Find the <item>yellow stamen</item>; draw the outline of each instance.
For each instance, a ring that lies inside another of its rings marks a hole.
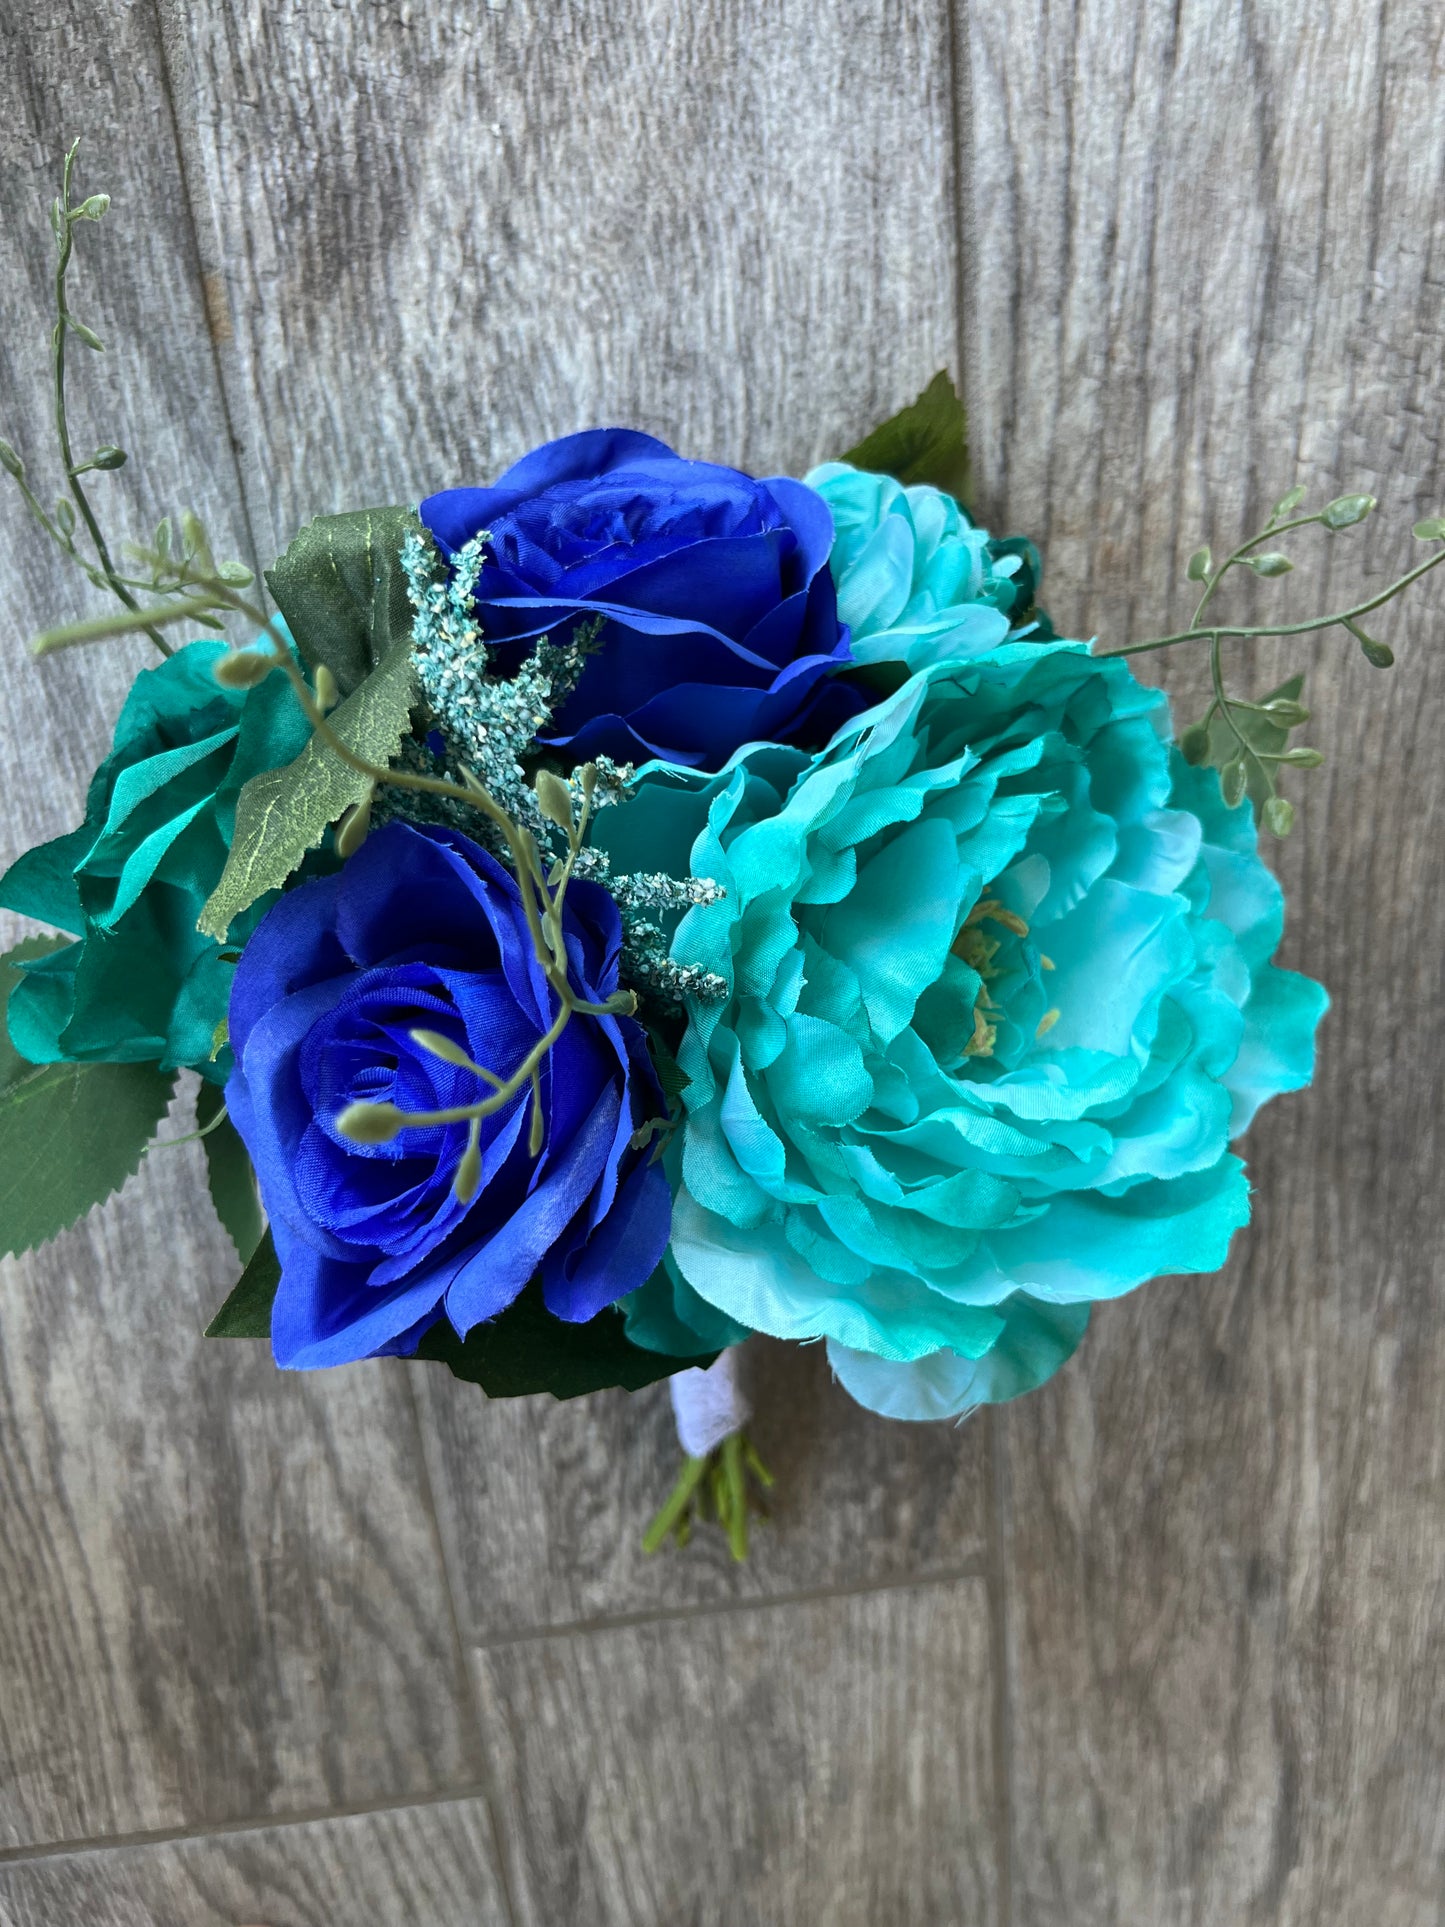
[[[1040,1020],[1036,1029],[1036,1041],[1042,1039],[1054,1026],[1060,1018],[1061,1012],[1059,1008],[1055,1007],[1046,1011]]]
[[[1039,957],[1040,966],[1043,970],[1052,971],[1056,970],[1056,965],[1053,960],[1046,955],[1040,952]]]

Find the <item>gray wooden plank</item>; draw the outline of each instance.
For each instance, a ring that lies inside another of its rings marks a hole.
[[[122,1198],[43,1252],[0,1268],[0,1843],[18,1845],[226,1819],[448,1787],[475,1767],[465,1701],[408,1388],[374,1370],[324,1383],[281,1378],[258,1348],[201,1344],[200,1329],[236,1275],[236,1259],[213,1220],[196,1149],[161,1154]],[[47,351],[52,255],[46,212],[59,154],[73,130],[85,130],[83,186],[114,193],[106,224],[83,235],[72,303],[112,344],[107,357],[73,355],[76,444],[113,438],[136,453],[135,466],[96,482],[112,531],[140,532],[163,510],[192,504],[208,519],[221,552],[247,550],[246,526],[211,346],[152,10],[128,6],[66,9],[62,18],[0,21],[0,201],[0,378],[5,432],[40,471],[49,452]],[[0,736],[7,753],[0,859],[73,823],[123,692],[149,644],[30,665],[18,650],[27,631],[96,604],[31,533],[9,484],[0,496],[0,572],[12,621],[12,672],[0,678]]]
[[[0,1927],[229,1927],[256,1922],[275,1927],[451,1927],[506,1927],[509,1917],[496,1866],[492,1832],[485,1803],[475,1798],[350,1817],[0,1864]]]
[[[738,1611],[490,1648],[477,1654],[489,1767],[510,1888],[519,1923],[585,1922],[594,1927],[947,1927],[998,1923],[988,1617],[984,1583],[972,1580]]]
[[[280,1374],[263,1346],[202,1339],[203,1326],[235,1278],[238,1264],[208,1205],[198,1145],[153,1154],[128,1190],[28,1261],[0,1264],[0,1845],[19,1846],[223,1822],[438,1792],[476,1779],[476,1744],[408,1389],[397,1369],[380,1363],[333,1375]],[[179,1105],[168,1132],[189,1128]]]
[[[1316,1090],[1269,1109],[1250,1138],[1257,1220],[1223,1279],[1155,1286],[1100,1315],[1082,1354],[1053,1386],[1003,1415],[1015,1920],[1025,1923],[1439,1922],[1445,1885],[1445,1597],[1438,1578],[1445,1537],[1445,1321],[1436,1276],[1445,1220],[1438,1180],[1445,912],[1433,879],[1445,821],[1439,588],[1378,626],[1400,649],[1393,675],[1374,675],[1339,639],[1312,645],[1316,740],[1331,765],[1297,785],[1303,826],[1274,858],[1293,903],[1285,960],[1324,979],[1334,995]],[[1378,587],[1412,555],[1408,524],[1445,500],[1439,424],[1439,202],[1445,147],[1436,86],[1445,40],[1429,4],[1158,8],[1122,0],[1062,10],[1009,0],[959,12],[970,38],[973,408],[985,505],[1046,542],[1046,599],[1065,626],[1119,638],[1164,632],[1184,610],[1183,560],[1201,538],[1218,543],[1298,478],[1321,500],[1348,485],[1380,494],[1383,527],[1306,551],[1329,565],[1273,599],[1293,611],[1364,578]],[[1199,665],[1167,664],[1169,682],[1199,694]],[[1294,660],[1272,648],[1259,666],[1260,686]]]
[[[621,10],[597,0],[329,8],[310,0],[184,7],[162,0],[193,71],[187,83],[233,318],[254,514],[277,547],[307,515],[371,499],[406,500],[443,485],[481,480],[544,438],[608,420],[669,436],[688,453],[766,470],[832,454],[914,393],[955,351],[949,39],[944,0],[770,0],[765,8],[655,0]]]
[[[641,1537],[680,1469],[680,1453],[666,1386],[560,1404],[548,1398],[489,1402],[436,1367],[420,1382],[431,1462],[463,1637],[477,1638],[628,1613],[868,1584],[982,1564],[990,1477],[984,1428],[893,1425],[857,1408],[831,1380],[822,1350],[754,1339],[745,1354],[745,1372],[756,1413],[750,1432],[776,1482],[769,1496],[771,1518],[754,1528],[747,1564],[735,1565],[718,1530],[701,1530],[683,1553],[670,1546],[649,1559],[641,1550]]]
[[[23,455],[40,498],[49,502],[62,487],[51,422],[49,339],[54,317],[54,250],[47,210],[59,187],[61,157],[75,134],[84,136],[77,180],[82,191],[109,190],[112,208],[99,228],[82,228],[70,277],[72,309],[108,343],[105,355],[71,348],[68,408],[77,449],[115,441],[132,456],[125,470],[91,477],[94,504],[111,539],[147,536],[161,515],[191,506],[207,521],[220,554],[248,555],[249,539],[206,319],[190,218],[179,167],[155,21],[150,6],[91,4],[34,13],[8,8],[0,16],[0,410],[0,431]],[[0,679],[0,739],[5,745],[5,810],[0,821],[0,867],[32,843],[72,827],[89,776],[109,742],[111,724],[131,677],[156,656],[144,638],[32,664],[22,650],[24,639],[51,623],[99,611],[104,602],[31,523],[10,477],[0,476],[0,586],[6,614],[5,673]],[[13,942],[16,920],[0,912],[0,942]]]

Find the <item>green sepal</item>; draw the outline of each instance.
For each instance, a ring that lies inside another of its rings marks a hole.
[[[264,578],[303,656],[312,667],[325,664],[346,696],[385,660],[396,640],[410,634],[413,615],[399,553],[407,535],[422,532],[419,518],[412,508],[388,506],[316,518],[301,530]]]
[[[962,501],[967,493],[969,480],[966,411],[948,373],[940,370],[917,399],[874,430],[840,459],[859,469],[890,476],[907,486],[926,484],[940,488]]]
[[[219,1118],[225,1103],[224,1090],[203,1080],[197,1097],[196,1118],[206,1155],[209,1189],[220,1221],[227,1232],[243,1265],[249,1264],[267,1229],[252,1165],[246,1146],[228,1116]]]
[[[1256,709],[1233,708],[1231,712],[1239,733],[1252,751],[1277,756],[1286,745],[1290,730]],[[1222,716],[1217,714],[1210,720],[1206,763],[1222,771],[1240,756],[1239,739]],[[1269,782],[1259,763],[1250,755],[1244,759],[1246,771],[1246,792],[1254,808],[1256,820],[1271,791]],[[1297,702],[1302,694],[1304,678],[1300,672],[1258,700],[1261,706],[1277,700]]]
[[[10,995],[22,975],[18,965],[64,948],[64,939],[38,937],[25,940],[0,958],[0,1256],[16,1255],[44,1244],[120,1188],[137,1169],[171,1098],[176,1077],[149,1063],[29,1062],[14,1051],[4,1019]]]
[[[269,1338],[272,1307],[281,1276],[281,1269],[270,1230],[266,1229],[240,1279],[204,1332],[207,1338]]]
[[[473,1329],[463,1341],[444,1317],[424,1335],[414,1356],[446,1364],[456,1377],[478,1384],[490,1398],[549,1393],[559,1401],[614,1387],[634,1391],[685,1368],[711,1364],[717,1353],[681,1359],[641,1349],[627,1340],[621,1314],[609,1306],[585,1324],[572,1324],[557,1318],[546,1308],[540,1284],[534,1281],[500,1315]]]
[[[243,788],[238,799],[235,830],[225,868],[197,923],[198,930],[223,942],[233,920],[269,890],[281,888],[341,814],[371,795],[372,779],[345,763],[315,734],[303,752],[288,765],[256,775]],[[398,639],[383,662],[326,719],[331,730],[353,753],[371,764],[385,767],[396,752],[407,726],[415,691],[409,632]]]

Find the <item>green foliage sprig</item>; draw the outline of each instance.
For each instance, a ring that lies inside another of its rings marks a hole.
[[[1259,701],[1232,696],[1225,687],[1222,657],[1223,640],[1295,636],[1342,628],[1355,639],[1372,668],[1390,668],[1394,652],[1363,629],[1361,622],[1445,560],[1445,545],[1379,592],[1350,606],[1294,622],[1250,625],[1203,620],[1217,590],[1231,570],[1245,568],[1262,580],[1278,579],[1295,567],[1288,553],[1262,544],[1316,524],[1332,534],[1360,525],[1378,505],[1375,496],[1348,494],[1309,514],[1297,514],[1307,491],[1298,485],[1277,502],[1264,528],[1241,543],[1216,565],[1208,546],[1198,548],[1188,560],[1187,579],[1201,584],[1201,595],[1187,630],[1098,652],[1102,656],[1132,656],[1201,640],[1209,645],[1213,697],[1203,717],[1180,733],[1180,751],[1191,764],[1218,767],[1225,801],[1234,807],[1248,794],[1269,830],[1282,838],[1295,822],[1294,805],[1277,791],[1281,770],[1315,768],[1324,762],[1322,751],[1288,744],[1289,733],[1310,719],[1302,700],[1303,676],[1298,674]],[[1419,541],[1445,544],[1445,517],[1417,521],[1413,533]]]

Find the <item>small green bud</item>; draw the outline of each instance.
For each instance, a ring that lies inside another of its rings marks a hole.
[[[1329,503],[1322,513],[1320,519],[1324,526],[1332,531],[1338,531],[1355,525],[1364,520],[1377,505],[1377,498],[1364,494],[1355,494],[1340,497]]]
[[[1197,722],[1185,728],[1179,739],[1179,747],[1184,760],[1192,766],[1201,766],[1207,759],[1209,747],[1209,730],[1203,723]]]
[[[169,556],[171,546],[172,528],[169,517],[164,517],[157,525],[153,540],[153,546],[157,553],[163,556]]]
[[[1276,551],[1270,551],[1245,558],[1247,566],[1258,576],[1265,578],[1275,578],[1291,571],[1294,565],[1287,555]]]
[[[1237,807],[1243,799],[1246,791],[1247,775],[1245,764],[1242,758],[1237,758],[1225,766],[1221,774],[1221,789],[1226,806],[1231,809]]]
[[[0,438],[0,466],[15,479],[22,479],[25,473],[23,461],[9,442]]]
[[[1305,485],[1297,485],[1286,493],[1275,506],[1270,520],[1278,520],[1293,513],[1303,501],[1307,491]]]
[[[1276,837],[1283,838],[1289,835],[1295,821],[1295,809],[1293,804],[1283,796],[1273,795],[1266,801],[1263,811],[1263,819],[1266,826]]]
[[[77,207],[70,210],[70,219],[75,220],[86,220],[99,222],[108,210],[110,203],[109,194],[99,193],[90,196]]]
[[[453,1184],[454,1194],[459,1202],[465,1205],[471,1203],[481,1183],[482,1161],[478,1138],[471,1135],[457,1169]]]
[[[336,707],[340,692],[334,675],[327,665],[321,664],[316,669],[314,679],[314,696],[316,704],[323,714],[327,714]]]
[[[529,1155],[534,1158],[540,1155],[545,1137],[545,1121],[540,1103],[534,1091],[529,1132]]]
[[[337,855],[344,861],[348,859],[359,849],[369,833],[373,798],[369,795],[364,801],[348,810],[339,823],[334,839],[334,847]]]
[[[472,1060],[465,1050],[444,1034],[434,1030],[423,1028],[412,1028],[409,1033],[411,1040],[421,1048],[445,1062],[469,1071],[475,1068]]]
[[[114,445],[105,445],[95,451],[90,460],[90,466],[95,469],[106,471],[114,471],[124,466],[128,459],[127,452]]]
[[[1262,706],[1262,713],[1281,728],[1288,729],[1300,726],[1310,719],[1311,711],[1301,703],[1287,699],[1275,698]]]
[[[544,817],[569,834],[573,826],[572,798],[567,784],[552,770],[542,769],[536,773],[535,791],[539,807]]]
[[[1325,760],[1324,753],[1315,748],[1299,747],[1288,751],[1276,759],[1282,764],[1292,767],[1304,769],[1311,769],[1321,767]]]
[[[181,515],[180,522],[184,554],[195,561],[204,572],[215,568],[208,539],[203,523],[192,510],[184,510]]]
[[[65,211],[61,201],[58,197],[51,203],[50,218],[52,229],[58,242],[63,242],[66,231]]]
[[[219,580],[231,587],[242,588],[250,585],[254,578],[252,572],[241,562],[233,560],[220,563],[217,567],[216,573]]]
[[[1361,633],[1359,639],[1362,652],[1372,667],[1379,669],[1387,669],[1395,663],[1394,650],[1388,645]]]
[[[406,1115],[392,1103],[352,1102],[335,1120],[336,1131],[353,1142],[361,1144],[381,1144],[393,1141],[404,1127]]]
[[[1416,522],[1412,531],[1415,538],[1422,541],[1445,540],[1445,517],[1433,517]]]
[[[54,509],[54,518],[64,534],[68,536],[73,534],[76,524],[75,508],[69,497],[60,496],[56,498]]]
[[[86,346],[97,352],[104,352],[104,344],[95,332],[72,316],[67,316],[66,320],[70,328]]]
[[[278,666],[274,655],[268,648],[243,648],[232,651],[217,662],[212,673],[216,681],[223,687],[236,690],[254,687],[263,681]]]
[[[1206,545],[1197,549],[1191,554],[1187,566],[1186,575],[1189,580],[1202,582],[1208,578],[1213,563],[1210,548]]]

